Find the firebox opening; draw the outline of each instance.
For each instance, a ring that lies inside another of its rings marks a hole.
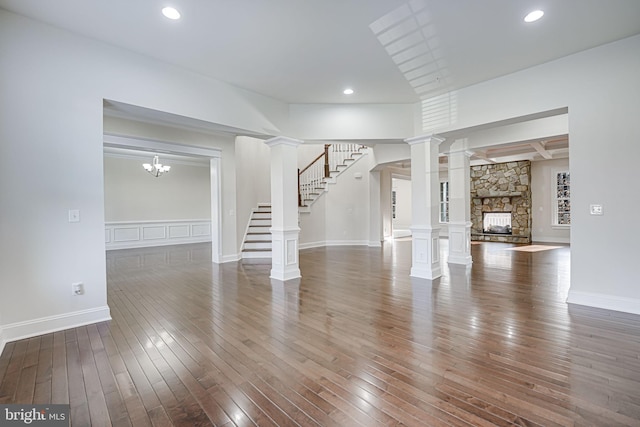
[[[511,223],[511,212],[483,212],[483,233],[488,234],[499,234],[510,235],[512,234]]]

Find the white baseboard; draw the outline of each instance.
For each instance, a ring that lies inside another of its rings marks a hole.
[[[233,254],[231,255],[223,255],[221,259],[221,263],[235,262],[240,260],[242,259],[242,255],[240,254]]]
[[[333,240],[329,241],[323,241],[317,242],[303,243],[299,244],[299,250],[314,248],[318,247],[335,246],[372,246],[372,242],[361,240]],[[381,247],[381,243],[376,246]]]
[[[311,242],[307,243],[299,243],[299,248],[300,250],[326,246],[326,242]]]
[[[569,244],[570,242],[570,238],[568,237],[563,237],[541,236],[537,236],[533,237],[532,235],[532,243],[554,243]]]
[[[84,310],[36,319],[22,322],[18,322],[2,326],[2,334],[4,339],[4,343],[46,334],[58,331],[82,326],[99,322],[111,320],[110,311],[108,306],[105,306],[92,309]]]
[[[411,230],[407,228],[405,229],[395,229],[394,227],[393,234],[393,238],[396,238],[409,237],[412,235],[411,232]]]
[[[6,344],[6,340],[4,339],[3,328],[4,327],[0,326],[0,356],[1,356],[3,351]]]
[[[640,314],[640,299],[613,296],[604,294],[586,292],[574,291],[570,290],[567,299],[567,303],[581,305],[598,308],[634,314]]]

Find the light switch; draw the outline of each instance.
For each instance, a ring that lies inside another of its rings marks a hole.
[[[598,204],[593,204],[591,205],[590,206],[590,214],[593,215],[603,215],[603,206]]]
[[[76,209],[72,210],[69,210],[68,213],[68,219],[69,223],[81,222],[80,221],[80,211]]]

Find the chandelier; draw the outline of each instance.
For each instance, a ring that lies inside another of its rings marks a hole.
[[[158,177],[164,173],[166,173],[170,171],[171,166],[166,165],[162,165],[159,161],[159,156],[155,155],[153,158],[152,164],[147,163],[143,164],[143,167],[147,172],[156,177]]]

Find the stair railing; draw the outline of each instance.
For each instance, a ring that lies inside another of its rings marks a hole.
[[[357,144],[325,144],[323,152],[321,153],[303,169],[298,171],[298,206],[307,206],[307,202],[312,201],[324,189],[325,179],[331,177],[331,172],[339,171],[339,167],[346,167],[349,161],[354,160],[354,154],[359,153],[364,146]]]
[[[329,150],[330,144],[324,144],[324,151],[319,155],[302,170],[298,169],[298,206],[305,206],[307,200],[311,200],[312,196],[320,189],[324,178],[330,178]]]

